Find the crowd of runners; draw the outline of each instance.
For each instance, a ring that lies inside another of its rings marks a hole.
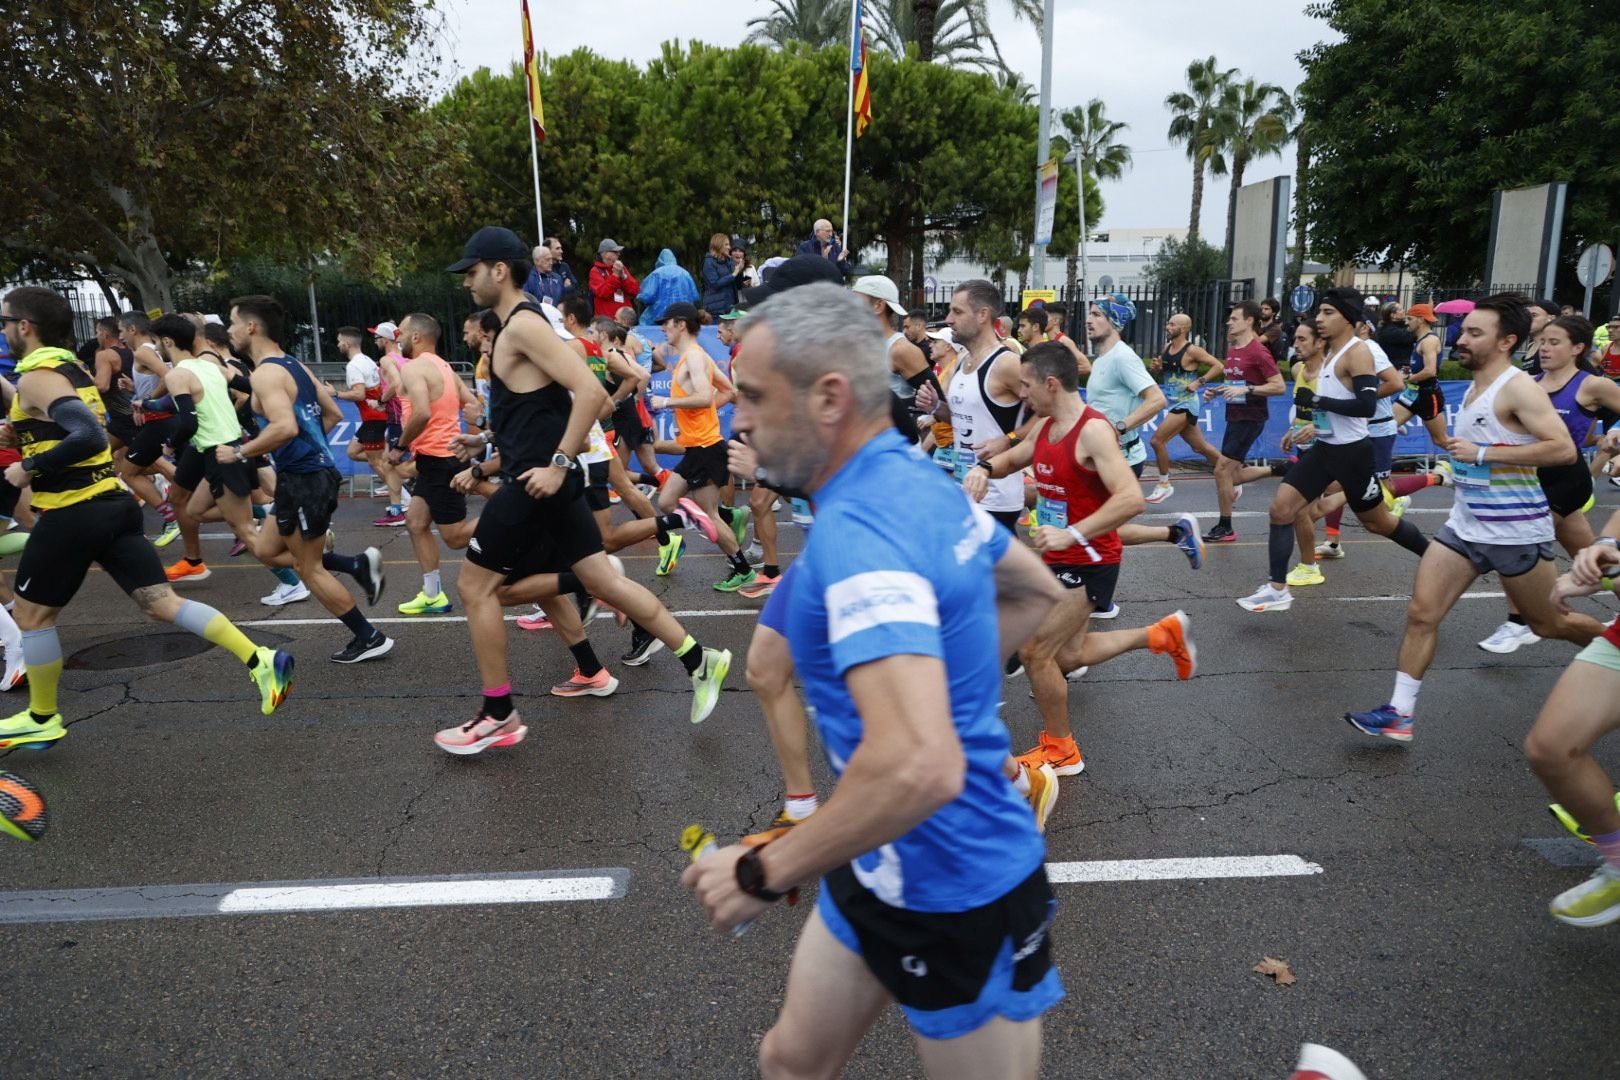
[[[832,1075],[889,1002],[900,1003],[931,1076],[1032,1075],[1040,1059],[1040,1015],[1063,996],[1047,933],[1056,904],[1045,874],[1043,833],[1065,779],[1086,768],[1075,731],[1087,671],[1132,650],[1165,657],[1167,677],[1196,678],[1199,658],[1185,611],[1122,616],[1119,570],[1131,546],[1172,544],[1197,574],[1213,546],[1235,540],[1234,507],[1246,489],[1274,477],[1261,586],[1236,602],[1248,614],[1282,617],[1336,558],[1343,509],[1417,558],[1392,690],[1386,703],[1344,717],[1368,737],[1411,743],[1419,691],[1446,613],[1481,574],[1497,573],[1509,600],[1504,623],[1481,647],[1502,653],[1551,637],[1579,647],[1523,744],[1560,817],[1603,855],[1596,874],[1550,901],[1553,918],[1581,927],[1620,920],[1620,798],[1589,749],[1620,723],[1620,629],[1575,608],[1620,567],[1620,513],[1595,534],[1585,515],[1620,433],[1598,434],[1620,411],[1620,387],[1592,363],[1593,326],[1504,294],[1478,300],[1451,352],[1472,381],[1449,423],[1431,307],[1381,312],[1375,327],[1357,290],[1333,287],[1287,337],[1273,302],[1232,304],[1223,348],[1195,342],[1187,315],[1167,319],[1163,353],[1144,362],[1121,337],[1138,315],[1125,295],[1100,296],[1083,313],[1080,343],[1043,307],[1009,315],[988,281],[956,288],[943,327],[903,307],[889,278],[862,277],[846,289],[838,263],[810,252],[786,260],[722,314],[680,300],[663,309],[658,344],[583,295],[532,295],[530,249],[509,229],[477,231],[454,266],[479,309],[458,331],[480,358],[471,386],[444,358],[448,329],[426,313],[338,334],[345,385],[329,387],[287,352],[288,316],[270,296],[241,296],[220,316],[128,313],[106,321],[76,355],[70,304],[47,288],[15,288],[0,299],[0,324],[19,360],[5,393],[0,553],[18,556],[0,613],[4,691],[26,687],[28,707],[0,722],[0,748],[47,748],[65,737],[57,618],[97,565],[147,613],[219,645],[243,664],[267,716],[294,691],[294,656],[256,643],[205,597],[200,527],[219,520],[276,581],[265,605],[317,601],[348,634],[332,663],[378,662],[405,651],[366,618],[388,587],[378,549],[339,553],[331,525],[342,483],[327,436],[351,401],[361,421],[347,453],[367,463],[390,494],[378,527],[406,528],[422,575],[401,616],[464,614],[482,692],[469,720],[432,736],[439,750],[463,756],[519,745],[528,731],[514,704],[505,609],[524,608],[518,626],[555,632],[575,667],[548,689],[552,697],[611,696],[619,684],[591,641],[604,611],[627,633],[618,663],[637,667],[667,648],[691,688],[690,722],[712,713],[734,657],[700,642],[613,553],[649,541],[667,578],[698,535],[726,562],[714,589],[760,607],[745,664],[781,767],[783,803],[769,829],[704,855],[684,875],[715,928],[735,932],[800,885],[822,883],[794,956],[782,1013],[759,1050],[767,1076]],[[1178,437],[1214,471],[1214,522],[1150,511],[1176,488],[1170,448]],[[1034,746],[1017,753],[999,709],[1011,692],[1033,696],[1043,726]],[[1454,489],[1447,522],[1428,536],[1403,515],[1411,493],[1433,485]],[[1396,429],[1415,421],[1433,441],[1436,465],[1419,473],[1394,472]],[[1253,464],[1252,452],[1279,408],[1289,417],[1277,462]],[[836,785],[818,797],[809,758],[811,717]],[[809,529],[796,559],[780,553],[777,521],[788,513]],[[451,598],[439,568],[444,548],[465,553]],[[729,356],[713,357],[698,335],[715,314]],[[1202,417],[1225,410],[1220,446],[1205,441]],[[649,393],[652,371],[668,371],[668,392]],[[0,828],[35,836],[7,812]],[[1553,543],[1575,560],[1560,576]],[[903,492],[907,527],[892,525]],[[167,567],[158,547],[182,545]]]

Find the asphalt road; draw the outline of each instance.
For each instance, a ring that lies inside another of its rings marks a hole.
[[[519,748],[462,761],[436,750],[430,733],[472,715],[479,686],[462,622],[387,625],[399,643],[387,659],[347,669],[324,660],[346,640],[337,623],[250,627],[288,639],[300,662],[294,698],[266,719],[240,666],[219,652],[160,663],[166,640],[97,572],[63,619],[64,650],[117,667],[67,671],[62,706],[72,733],[52,749],[0,758],[46,790],[54,822],[43,844],[0,844],[0,892],[622,868],[629,875],[622,899],[474,906],[0,925],[10,1019],[0,1075],[741,1077],[752,1075],[755,1047],[779,1006],[792,943],[808,906],[769,912],[740,940],[713,934],[678,884],[680,828],[697,820],[733,835],[767,823],[780,796],[776,765],[741,669],[752,618],[709,613],[687,622],[700,639],[736,653],[731,684],[711,720],[692,728],[681,667],[666,652],[638,670],[615,663],[628,635],[603,620],[592,637],[624,685],[613,699],[555,700],[541,694],[571,666],[554,636],[511,629],[514,680],[531,733]],[[1286,1076],[1302,1040],[1336,1046],[1374,1077],[1610,1077],[1620,930],[1578,931],[1551,922],[1544,905],[1587,871],[1554,865],[1522,842],[1559,835],[1518,744],[1573,648],[1549,641],[1501,658],[1474,647],[1503,617],[1500,599],[1466,598],[1445,625],[1409,749],[1359,736],[1339,716],[1387,700],[1414,559],[1390,543],[1346,527],[1349,556],[1284,614],[1248,615],[1232,602],[1264,579],[1264,519],[1241,517],[1239,543],[1216,548],[1198,575],[1168,546],[1129,550],[1119,594],[1123,626],[1139,626],[1179,606],[1191,614],[1202,666],[1194,682],[1177,683],[1166,659],[1135,653],[1094,671],[1069,694],[1089,769],[1064,785],[1048,836],[1051,861],[1293,854],[1322,867],[1315,876],[1062,885],[1054,941],[1069,997],[1046,1018],[1045,1075],[1126,1078]],[[206,540],[213,578],[186,589],[240,620],[318,618],[314,602],[272,611],[255,603],[275,582]],[[626,565],[682,612],[757,608],[709,589],[722,563],[699,539],[673,579],[653,579],[651,550],[632,551]],[[340,548],[381,545],[391,577],[380,616],[419,587],[406,535],[369,526],[381,504],[355,501],[340,511]],[[851,1077],[918,1076],[908,1032],[891,1010],[858,1050]],[[1021,750],[1039,726],[1023,682],[1008,683],[1006,717]],[[1213,508],[1210,482],[1190,479],[1160,511]],[[1283,987],[1250,970],[1265,955],[1286,959],[1299,982]],[[1451,493],[1419,494],[1415,522],[1432,533]],[[1238,510],[1263,512],[1271,483],[1253,488]],[[1614,739],[1599,756],[1620,769]]]

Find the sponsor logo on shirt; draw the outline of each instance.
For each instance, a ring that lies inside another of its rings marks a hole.
[[[902,571],[874,571],[857,574],[827,587],[825,600],[828,617],[828,641],[834,644],[854,634],[881,626],[907,623],[938,627],[939,621],[936,597],[927,579],[918,574]]]

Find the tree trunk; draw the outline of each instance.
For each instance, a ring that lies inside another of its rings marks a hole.
[[[1192,198],[1187,242],[1189,247],[1193,245],[1199,237],[1199,223],[1203,198],[1204,178],[1204,163],[1196,160],[1194,164]]]
[[[144,310],[173,310],[172,274],[155,235],[153,215],[148,204],[129,188],[114,186],[109,188],[109,194],[124,214],[127,222],[126,243],[134,257],[128,269],[132,275],[131,286],[139,292],[139,303]]]
[[[918,227],[915,232],[910,269],[910,296],[908,306],[920,305],[924,298],[925,261],[926,257],[926,230],[919,215]]]
[[[1246,169],[1247,157],[1242,152],[1234,155],[1232,162],[1225,244],[1229,264],[1231,263],[1235,249],[1235,234],[1238,192],[1241,186]]]
[[[932,62],[934,55],[937,13],[941,0],[913,0],[918,48],[918,59],[923,62]]]
[[[1067,271],[1064,301],[1070,310],[1074,309],[1077,300],[1078,278],[1079,257],[1077,252],[1071,252],[1067,258]]]
[[[1306,253],[1307,235],[1307,220],[1304,197],[1305,187],[1309,170],[1309,139],[1303,125],[1296,135],[1297,145],[1295,190],[1294,195],[1295,252],[1291,264],[1291,277],[1294,284],[1303,283],[1303,265]]]

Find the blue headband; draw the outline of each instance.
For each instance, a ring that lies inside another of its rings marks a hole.
[[[1136,307],[1123,293],[1116,292],[1095,299],[1090,302],[1099,309],[1116,329],[1122,329],[1136,318]]]

